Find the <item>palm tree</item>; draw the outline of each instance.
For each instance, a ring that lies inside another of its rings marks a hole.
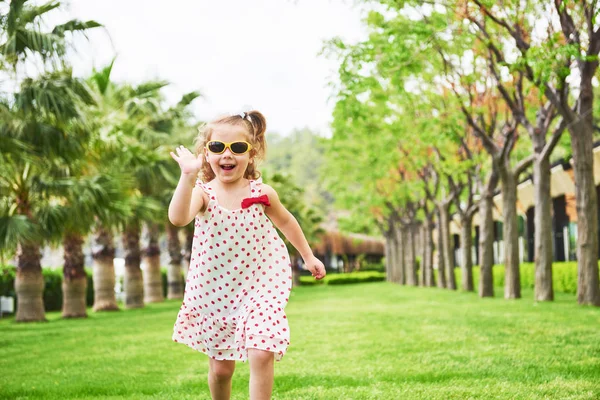
[[[123,225],[122,236],[123,246],[125,253],[125,275],[124,280],[126,308],[135,308],[144,306],[144,281],[141,269],[141,255],[140,238],[141,228],[144,221],[155,221],[162,208],[153,193],[160,180],[160,165],[167,157],[156,152],[157,147],[168,139],[168,135],[153,128],[152,123],[160,118],[162,99],[159,92],[167,83],[150,81],[136,87],[122,86],[116,93],[122,101],[123,107],[128,117],[119,127],[124,139],[128,146],[128,151],[120,157],[119,164],[132,172],[135,182],[135,187],[129,194],[133,212],[131,217],[127,219]],[[162,295],[162,288],[159,263],[153,262],[149,264],[146,281],[149,288],[149,299],[156,302],[158,287]],[[156,248],[150,254],[156,257]]]
[[[3,206],[0,217],[9,229],[0,232],[3,236],[0,241],[17,249],[17,273],[15,284],[18,302],[16,321],[37,321],[45,319],[42,295],[44,286],[40,262],[40,247],[45,242],[58,240],[63,209],[57,201],[58,193],[55,178],[61,175],[63,163],[80,153],[82,137],[78,137],[79,132],[71,132],[64,129],[81,116],[81,106],[92,102],[81,81],[73,78],[70,70],[65,67],[63,60],[68,43],[65,36],[67,32],[83,31],[100,25],[94,21],[82,22],[74,20],[56,26],[49,32],[41,32],[42,20],[46,14],[60,6],[60,2],[50,2],[40,5],[29,5],[26,0],[12,0],[4,14],[0,14],[0,69],[8,72],[14,82],[14,94],[3,94],[0,100],[3,117],[0,123],[0,135],[3,145],[2,162],[2,172],[0,180],[0,202]],[[19,75],[22,64],[38,60],[42,62],[42,72],[39,78],[34,79]]]
[[[84,268],[83,244],[86,236],[92,229],[96,216],[112,215],[126,215],[127,211],[122,194],[122,182],[118,177],[112,176],[96,171],[95,175],[85,176],[86,169],[95,166],[87,156],[70,165],[71,172],[77,172],[83,176],[65,179],[66,189],[63,194],[65,201],[65,217],[62,223],[64,229],[63,240],[64,254],[63,287],[63,318],[69,318],[86,317],[86,297],[87,277]],[[111,288],[114,298],[114,282]]]
[[[3,152],[3,173],[0,179],[0,196],[16,206],[4,210],[3,217],[23,229],[10,233],[11,238],[2,240],[17,243],[17,272],[15,287],[19,304],[16,321],[36,321],[45,319],[42,295],[44,288],[40,262],[41,258],[40,249],[42,244],[59,240],[65,209],[61,202],[63,186],[61,179],[65,177],[65,166],[82,155],[82,144],[86,139],[86,133],[73,122],[80,119],[83,107],[93,102],[82,81],[72,77],[70,70],[48,72],[37,79],[25,78],[19,92],[14,94],[12,100],[4,104],[10,118],[0,122],[0,136],[14,151]]]
[[[118,90],[110,78],[115,59],[109,65],[98,71],[94,70],[87,82],[94,90],[98,105],[93,111],[91,118],[93,119],[95,140],[93,147],[100,158],[96,164],[101,167],[104,174],[115,176],[121,167],[115,162],[121,154],[124,145],[120,133],[119,126],[126,118],[122,104],[116,98],[115,91]],[[93,235],[92,257],[93,261],[94,300],[93,310],[97,312],[102,311],[114,311],[119,310],[115,294],[115,275],[114,260],[115,256],[114,235],[114,230],[123,219],[131,214],[128,203],[124,203],[120,212],[96,214]],[[123,194],[129,192],[133,184],[127,177],[121,175],[117,178],[112,179],[111,182],[118,185],[116,192]]]
[[[162,301],[163,297],[162,290],[162,280],[159,263],[160,255],[157,244],[158,228],[160,224],[164,225],[167,233],[170,258],[167,273],[167,298],[183,298],[183,286],[181,264],[181,246],[178,235],[179,229],[171,224],[162,212],[158,219],[148,225],[155,228],[148,230],[155,234],[149,237],[154,238],[145,250],[146,258],[146,268],[145,272],[146,292],[156,293],[148,296],[148,301]],[[162,145],[157,148],[157,153],[166,155],[175,146],[181,143],[191,142],[195,130],[187,121],[191,119],[191,115],[189,111],[189,106],[196,98],[200,97],[200,93],[194,91],[184,95],[178,103],[152,121],[151,125],[154,130],[169,134],[169,141],[167,145]],[[163,210],[167,209],[175,186],[179,178],[179,167],[167,156],[157,166],[157,172],[161,178],[145,189],[145,195],[155,197],[160,203]]]

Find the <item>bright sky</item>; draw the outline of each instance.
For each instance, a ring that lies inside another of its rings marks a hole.
[[[336,75],[337,62],[318,55],[324,41],[338,35],[346,41],[355,41],[364,36],[360,13],[349,0],[174,0],[169,2],[162,0],[71,0],[66,17],[86,20],[93,19],[105,25],[107,32],[99,31],[89,35],[90,43],[78,42],[79,55],[71,59],[77,75],[89,74],[93,66],[104,67],[117,54],[112,77],[118,81],[137,83],[144,80],[158,78],[173,82],[165,93],[170,103],[176,102],[182,94],[194,90],[200,90],[205,97],[193,103],[195,115],[204,120],[251,105],[265,114],[270,131],[287,134],[295,128],[309,127],[323,134],[328,134],[333,102],[329,98],[333,92],[327,85]]]

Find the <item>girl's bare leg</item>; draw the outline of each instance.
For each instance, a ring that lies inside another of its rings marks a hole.
[[[232,378],[235,368],[235,361],[231,360],[215,360],[209,357],[209,365],[208,382],[211,394],[212,400],[229,400],[231,396],[231,388]]]
[[[248,349],[248,355],[250,366],[250,400],[270,400],[272,392],[274,377],[274,354],[273,352],[256,349]]]

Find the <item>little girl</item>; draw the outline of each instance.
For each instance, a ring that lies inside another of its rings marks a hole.
[[[185,226],[195,218],[195,231],[189,271],[187,277],[184,299],[174,327],[173,340],[209,355],[208,385],[213,399],[229,399],[236,360],[250,362],[250,400],[270,399],[273,385],[274,360],[280,361],[285,353],[290,342],[290,332],[284,309],[290,297],[292,275],[289,255],[273,224],[278,228],[300,253],[307,267],[317,280],[325,276],[325,267],[313,254],[297,221],[281,203],[275,190],[262,182],[256,166],[258,161],[264,158],[266,147],[265,135],[266,123],[264,116],[258,110],[236,115],[220,117],[202,127],[196,141],[196,156],[182,145],[170,154],[178,163],[181,169],[181,176],[169,207],[169,219],[174,225]]]

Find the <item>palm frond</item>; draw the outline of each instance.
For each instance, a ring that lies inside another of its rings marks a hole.
[[[0,251],[4,253],[14,253],[18,243],[22,241],[32,241],[36,239],[36,226],[25,215],[9,215],[4,212],[4,210],[0,210]]]
[[[90,78],[97,86],[99,91],[103,95],[105,95],[109,86],[111,82],[110,78],[116,57],[112,59],[110,64],[99,71],[94,70]]]
[[[7,24],[6,22],[7,32],[10,37],[16,31],[19,24],[19,19],[22,13],[23,8],[24,4],[27,0],[11,0],[9,7],[9,11],[6,16]]]
[[[193,91],[183,95],[180,101],[177,103],[176,108],[184,108],[188,106],[196,99],[203,96],[202,95],[201,93],[197,91]]]
[[[134,91],[136,97],[142,98],[155,97],[153,98],[159,97],[159,91],[164,87],[170,84],[168,81],[149,81],[141,84],[136,87]]]
[[[102,27],[103,25],[95,21],[91,20],[87,21],[71,20],[63,24],[55,26],[52,33],[61,37],[64,37],[65,32],[86,31],[93,28]]]
[[[56,1],[52,1],[38,6],[34,6],[28,5],[23,11],[19,13],[19,21],[23,27],[26,24],[33,23],[36,19],[53,10],[60,7],[61,3]]]

